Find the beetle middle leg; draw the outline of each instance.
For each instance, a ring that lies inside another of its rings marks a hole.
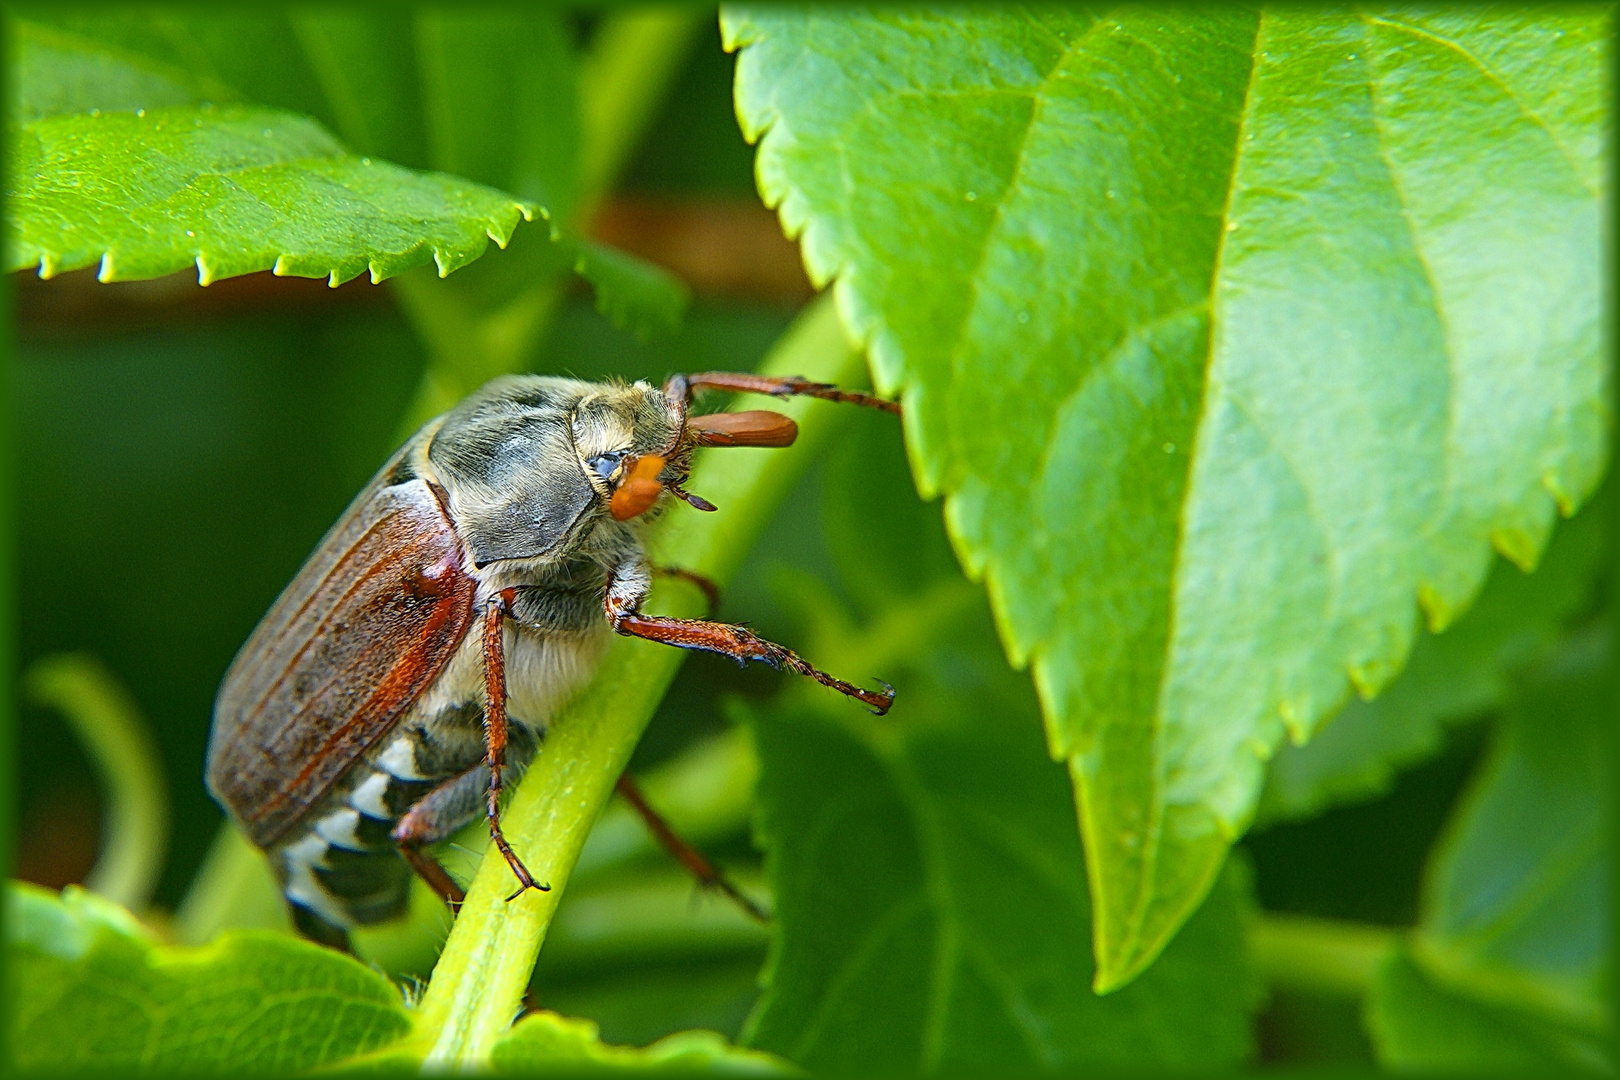
[[[708,607],[708,614],[712,616],[719,609],[721,594],[718,584],[705,575],[678,566],[656,565],[651,568],[655,575],[684,581],[694,586],[704,593]]]
[[[513,850],[501,830],[499,820],[499,800],[502,789],[508,729],[506,710],[507,701],[503,633],[503,618],[510,614],[515,598],[515,589],[507,589],[490,601],[484,612],[482,650],[483,654],[486,698],[484,716],[486,763],[489,772],[486,811],[492,841],[501,853],[521,885],[507,900],[514,899],[528,889],[549,892],[549,885],[539,884]]]
[[[406,862],[449,907],[456,910],[465,898],[464,890],[426,848],[453,834],[469,822],[487,811],[486,801],[491,778],[488,762],[482,761],[444,781],[417,800],[401,815],[391,831],[390,837]],[[503,779],[517,779],[538,750],[539,738],[527,725],[509,723]]]

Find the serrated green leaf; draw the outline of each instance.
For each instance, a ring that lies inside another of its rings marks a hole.
[[[711,1031],[688,1031],[670,1035],[642,1049],[607,1045],[600,1040],[597,1025],[591,1021],[565,1018],[543,1010],[521,1019],[492,1049],[491,1062],[497,1072],[512,1074],[540,1071],[639,1073],[666,1071],[700,1071],[723,1075],[787,1075],[796,1070],[768,1054],[730,1046],[723,1037]]]
[[[766,852],[776,916],[767,988],[745,1039],[819,1073],[1236,1064],[1250,1049],[1251,980],[1232,888],[1219,887],[1156,968],[1115,996],[1093,994],[1087,882],[1067,778],[1043,751],[1038,707],[1029,684],[1004,664],[982,596],[947,561],[928,577],[915,565],[897,581],[871,582],[864,570],[841,581],[843,590],[872,606],[872,623],[860,626],[828,586],[804,575],[796,585],[809,631],[794,634],[805,654],[836,673],[882,675],[897,686],[896,705],[883,719],[870,716],[818,688],[749,718],[761,761],[758,833]],[[856,548],[924,552],[944,542],[938,518],[922,514],[903,472],[869,465],[900,449],[887,416],[858,417],[823,482],[864,511],[837,529]]]
[[[432,260],[442,276],[482,255],[491,239],[504,246],[520,218],[531,221],[538,208],[477,184],[440,174],[418,174],[387,163],[350,155],[315,121],[277,111],[239,107],[201,107],[54,116],[17,128],[7,192],[6,271],[37,267],[41,277],[98,264],[101,281],[141,280],[196,266],[201,283],[266,269],[285,276],[327,277],[334,286],[369,270],[374,283]]]
[[[23,1069],[128,1069],[294,1071],[333,1063],[386,1046],[406,1033],[411,1023],[398,992],[388,981],[347,956],[281,935],[251,932],[225,934],[204,949],[163,948],[125,909],[71,886],[59,895],[31,886],[12,882],[7,897],[8,972],[11,984],[11,1059]]]
[[[608,316],[615,325],[645,338],[657,333],[668,334],[677,330],[690,299],[690,291],[680,279],[656,265],[622,251],[589,241],[572,241],[576,253],[573,270],[592,285],[596,295],[597,310]]]
[[[1459,1073],[1540,1073],[1574,1068],[1609,1075],[1612,1071],[1605,1041],[1507,1007],[1495,1006],[1458,993],[1437,982],[1406,954],[1397,952],[1381,967],[1366,1005],[1366,1022],[1381,1062],[1390,1068],[1408,1071]]]
[[[1600,625],[1523,689],[1471,791],[1464,798],[1429,868],[1413,955],[1437,980],[1476,998],[1546,1015],[1599,1034],[1610,1029],[1613,850],[1609,832],[1613,721],[1619,694],[1611,634]]]
[[[1498,559],[1473,607],[1443,634],[1421,636],[1404,671],[1386,691],[1372,701],[1353,700],[1303,747],[1285,743],[1271,763],[1256,817],[1256,825],[1309,816],[1333,804],[1374,798],[1388,790],[1396,771],[1439,749],[1445,724],[1477,716],[1502,703],[1510,691],[1510,676],[1565,639],[1568,619],[1590,602],[1594,579],[1605,555],[1610,496],[1601,493],[1576,518],[1556,530],[1540,566],[1529,576]]]
[[[903,393],[913,470],[926,493],[942,491],[958,554],[987,584],[1009,656],[1033,664],[1053,754],[1070,761],[1093,878],[1098,987],[1117,987],[1145,968],[1197,904],[1254,812],[1265,761],[1287,730],[1301,741],[1355,689],[1372,695],[1398,671],[1415,637],[1419,599],[1437,627],[1465,608],[1485,576],[1492,543],[1524,567],[1533,564],[1559,508],[1569,513],[1596,486],[1610,422],[1600,345],[1608,8],[1444,13],[1198,12],[830,11],[726,9],[743,133],[759,142],[756,175],[819,283],[836,279],[841,313],[868,349],[878,390]]]

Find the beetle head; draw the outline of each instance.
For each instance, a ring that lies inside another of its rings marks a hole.
[[[683,405],[646,384],[601,384],[541,376],[513,376],[495,380],[452,410],[433,437],[427,454],[445,486],[458,527],[478,566],[505,559],[555,558],[578,546],[599,523],[644,518],[661,504],[665,490],[704,510],[714,507],[681,488],[689,472],[693,449],[702,446],[787,446],[798,432],[794,421],[777,413],[758,411],[687,418]]]

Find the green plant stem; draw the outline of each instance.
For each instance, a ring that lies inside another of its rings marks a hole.
[[[594,680],[578,699],[554,720],[544,747],[502,819],[507,837],[550,892],[527,892],[507,903],[513,885],[511,871],[501,859],[483,859],[418,1010],[417,1043],[430,1065],[465,1067],[487,1062],[492,1046],[512,1021],[561,894],[583,846],[645,726],[684,657],[682,651],[649,642],[615,638]],[[839,410],[822,402],[803,399],[775,405],[803,423],[800,441],[782,451],[708,450],[697,464],[690,487],[722,507],[714,516],[675,509],[655,542],[658,561],[684,566],[724,583],[736,569],[774,509],[834,429]],[[813,303],[769,355],[761,370],[845,382],[859,376],[860,358],[845,339],[829,297]],[[656,591],[650,609],[678,615],[700,615],[702,602],[693,589],[672,584]]]
[[[1250,948],[1257,966],[1271,987],[1347,997],[1361,997],[1369,990],[1376,971],[1398,940],[1398,931],[1360,923],[1296,915],[1261,913],[1252,919],[1249,929]]]
[[[683,60],[708,9],[681,6],[631,10],[608,15],[580,64],[579,79],[582,130],[578,202],[572,216],[576,228],[583,227],[614,183],[645,131]],[[485,311],[463,292],[447,287],[427,267],[391,280],[400,307],[428,349],[429,363],[406,419],[402,438],[492,377],[520,370],[554,317],[568,274],[551,272],[496,309]]]
[[[168,841],[169,805],[159,757],[137,707],[129,693],[98,659],[84,654],[58,654],[38,660],[25,675],[23,688],[28,697],[61,713],[80,740],[102,778],[106,801],[99,854],[85,882],[88,888],[138,913],[144,909],[160,872]]]

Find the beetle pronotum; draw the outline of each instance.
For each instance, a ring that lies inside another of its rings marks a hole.
[[[644,546],[645,528],[672,496],[706,511],[715,508],[683,487],[695,448],[706,446],[787,446],[798,432],[790,417],[759,411],[688,417],[692,394],[705,388],[815,397],[899,411],[895,403],[796,378],[708,373],[671,377],[662,388],[525,375],[497,379],[413,436],[348,507],[245,643],[221,684],[208,751],[208,787],[251,841],[268,853],[299,932],[317,941],[347,949],[347,930],[402,914],[412,869],[451,903],[462,891],[425,848],[481,814],[522,890],[541,888],[499,829],[499,795],[529,764],[553,712],[589,676],[611,631],[791,669],[885,713],[894,691],[862,689],[818,670],[792,652],[740,626],[643,614],[653,574]],[[699,875],[716,876],[689,850],[682,856]]]

